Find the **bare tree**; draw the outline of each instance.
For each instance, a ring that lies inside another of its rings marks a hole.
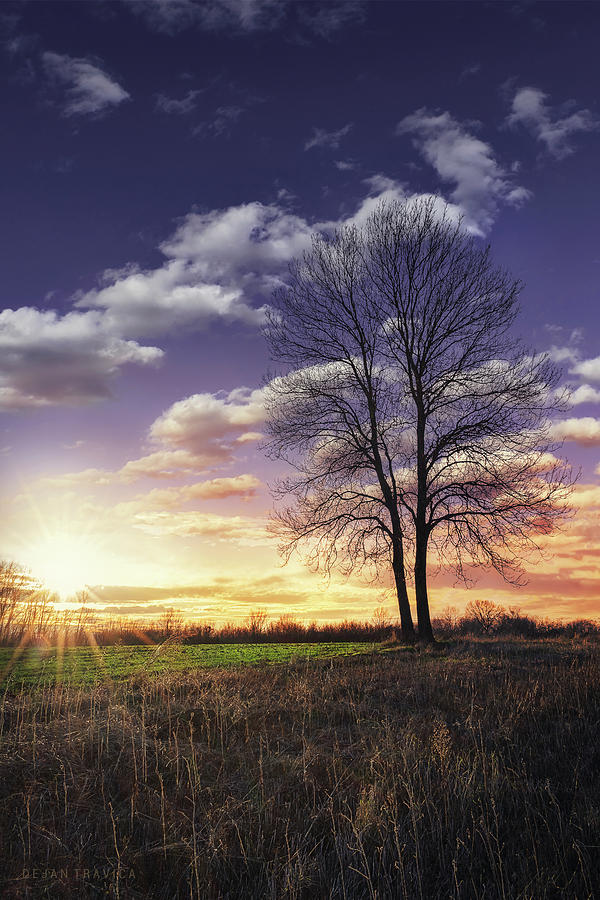
[[[265,632],[267,624],[268,618],[266,610],[258,608],[250,611],[249,615],[245,618],[245,625],[255,638],[257,638]]]
[[[501,620],[503,615],[502,608],[489,599],[483,598],[479,598],[469,601],[465,609],[465,616],[469,619],[475,620],[483,633],[487,634],[491,633]]]
[[[370,620],[371,624],[375,630],[382,633],[391,626],[392,620],[385,606],[383,605],[378,605],[374,610]]]
[[[0,642],[7,640],[10,636],[11,630],[20,604],[27,589],[27,575],[12,561],[0,561]]]
[[[274,359],[285,371],[271,380],[268,394],[267,453],[292,464],[295,472],[276,485],[277,493],[294,501],[278,508],[273,519],[286,555],[303,543],[309,564],[329,571],[335,566],[347,572],[367,567],[376,575],[384,564],[393,570],[403,636],[411,640],[414,630],[407,586],[408,570],[412,570],[420,639],[433,640],[427,588],[428,553],[433,547],[436,563],[446,565],[467,581],[473,566],[491,566],[509,580],[520,580],[522,559],[565,512],[571,481],[570,467],[555,458],[547,427],[559,374],[546,357],[525,352],[510,330],[517,312],[520,284],[491,262],[489,247],[482,248],[436,200],[381,204],[362,227],[344,227],[332,236],[316,235],[311,250],[291,265],[289,284],[276,292],[266,331]]]
[[[17,610],[16,623],[17,634],[20,640],[26,639],[30,641],[36,641],[43,640],[55,615],[55,604],[58,599],[57,595],[37,584],[31,582],[29,587],[24,591]]]

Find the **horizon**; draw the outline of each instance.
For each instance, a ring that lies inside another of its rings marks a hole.
[[[52,3],[5,2],[0,13],[5,139],[1,150],[5,202],[3,279],[0,318],[0,486],[5,514],[0,529],[0,559],[13,559],[65,599],[85,586],[96,614],[151,622],[173,606],[188,620],[238,621],[260,607],[274,620],[286,612],[304,622],[368,621],[377,606],[398,614],[389,584],[311,574],[298,558],[282,568],[267,522],[271,502],[268,485],[284,471],[261,453],[265,386],[271,364],[260,328],[274,288],[285,280],[288,263],[308,246],[312,231],[363,221],[379,202],[436,194],[464,219],[467,230],[524,285],[515,336],[560,364],[572,405],[551,427],[564,455],[582,473],[573,495],[574,517],[545,541],[547,558],[525,560],[527,585],[514,588],[484,570],[468,590],[451,572],[429,576],[432,616],[482,597],[534,616],[565,621],[597,617],[600,579],[597,521],[600,504],[600,357],[597,316],[600,108],[594,91],[600,72],[596,48],[600,8],[584,3],[525,4],[313,2],[250,0],[244,4],[117,0]]]

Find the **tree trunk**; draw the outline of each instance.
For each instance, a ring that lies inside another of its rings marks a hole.
[[[430,616],[427,586],[427,535],[416,534],[416,552],[414,573],[416,602],[418,622],[418,634],[421,641],[431,643],[435,640],[433,634]]]
[[[434,641],[430,617],[427,587],[427,547],[429,534],[426,522],[427,487],[427,463],[425,451],[425,429],[426,417],[423,399],[421,379],[417,375],[416,380],[417,394],[416,398],[417,412],[417,498],[415,544],[415,561],[414,574],[419,640],[430,643]]]
[[[402,639],[408,642],[414,642],[415,638],[415,634],[406,582],[402,547],[395,542],[393,548],[393,555],[392,564],[394,575],[400,616]]]

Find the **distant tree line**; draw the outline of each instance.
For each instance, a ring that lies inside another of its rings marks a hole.
[[[98,645],[121,643],[125,645],[147,642],[159,643],[165,640],[177,640],[184,644],[241,643],[274,643],[363,641],[372,642],[393,641],[400,638],[400,623],[387,615],[383,607],[378,607],[368,622],[346,619],[337,623],[303,623],[290,614],[285,614],[270,622],[264,610],[253,611],[243,623],[227,623],[219,627],[206,623],[185,623],[177,613],[169,611],[154,624],[142,624],[123,619],[107,622],[93,630],[94,638]],[[486,599],[468,602],[463,616],[450,606],[433,620],[433,626],[441,639],[457,636],[510,636],[528,638],[560,637],[567,638],[600,637],[600,622],[588,619],[581,619],[567,623],[528,615],[513,607],[507,609]]]

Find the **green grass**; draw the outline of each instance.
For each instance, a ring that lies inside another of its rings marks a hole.
[[[0,648],[0,685],[13,689],[57,684],[63,682],[75,686],[89,686],[106,681],[119,681],[138,674],[161,674],[169,672],[182,672],[200,668],[282,663],[308,658],[317,659],[353,655],[370,651],[376,645],[360,642],[340,642],[334,643],[245,644],[170,645],[153,647],[145,646],[113,646],[94,649],[87,647],[70,648],[59,654],[56,649],[29,648],[17,656],[13,648]]]

